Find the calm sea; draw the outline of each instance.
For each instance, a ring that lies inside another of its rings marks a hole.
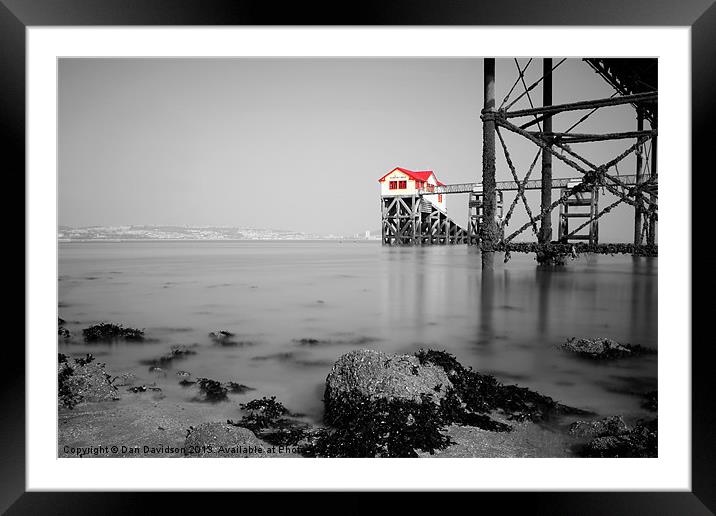
[[[379,242],[165,242],[123,242],[61,243],[59,247],[59,316],[67,320],[73,339],[60,343],[60,352],[77,355],[92,352],[114,373],[134,372],[142,383],[157,382],[169,401],[192,403],[196,389],[178,386],[177,370],[187,370],[195,376],[244,383],[257,391],[231,397],[239,403],[264,395],[275,395],[291,409],[320,420],[324,381],[335,359],[351,349],[370,348],[391,352],[412,352],[423,347],[448,350],[474,369],[494,374],[503,381],[529,387],[563,402],[605,414],[644,415],[638,394],[657,387],[657,355],[606,363],[592,363],[570,356],[555,347],[569,337],[604,337],[652,348],[657,346],[657,259],[584,255],[557,271],[538,271],[532,255],[514,255],[507,265],[498,260],[493,275],[482,276],[479,251],[462,245],[407,248],[382,247]],[[81,342],[81,329],[102,320],[145,329],[150,342],[90,345]],[[151,372],[142,362],[166,353],[172,344],[197,344],[197,354],[173,363],[164,375]],[[212,342],[207,333],[220,329],[232,331],[240,345],[225,348]],[[235,404],[217,404],[217,418],[238,417]],[[315,339],[320,342],[308,346],[300,339]]]

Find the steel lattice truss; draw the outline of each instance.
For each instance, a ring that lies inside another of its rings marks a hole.
[[[652,129],[635,131],[604,134],[573,133],[572,130],[602,107],[631,104],[644,113],[655,114],[658,95],[656,90],[625,95],[618,91],[609,98],[554,105],[535,107],[530,94],[534,88],[563,63],[564,58],[528,87],[523,76],[533,60],[531,58],[523,68],[515,58],[518,77],[499,108],[495,110],[483,110],[482,121],[492,121],[513,180],[517,193],[501,223],[498,247],[508,250],[513,239],[529,228],[538,235],[537,223],[551,214],[552,210],[565,203],[574,196],[600,188],[614,195],[617,199],[602,210],[593,212],[584,223],[566,235],[565,240],[574,237],[578,231],[590,225],[617,206],[624,203],[635,207],[639,217],[643,216],[642,236],[646,234],[653,235],[649,229],[658,219],[657,173],[654,165],[650,173],[641,174],[641,168],[636,176],[618,176],[617,165],[631,154],[637,154],[637,166],[649,171],[649,162],[655,159],[656,120],[651,120]],[[533,213],[525,195],[525,189],[534,188],[534,180],[530,179],[541,153],[547,153],[581,174],[581,181],[563,189],[561,195],[552,203]],[[571,148],[571,144],[617,140],[635,140],[627,149],[607,162],[600,164],[593,163]],[[538,148],[536,154],[524,176],[520,178],[503,136],[503,131],[512,132],[535,144]],[[542,122],[563,113],[582,110],[590,110],[565,132],[543,131]],[[520,200],[525,208],[529,221],[513,232],[505,236],[503,232]],[[516,110],[509,109],[526,95],[531,108]],[[508,104],[509,99],[520,83],[523,92]],[[654,247],[653,236],[647,242]],[[647,160],[642,159],[648,146]],[[640,237],[634,246],[641,245]],[[536,126],[538,130],[527,130]]]

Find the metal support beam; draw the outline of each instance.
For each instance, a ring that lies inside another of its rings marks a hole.
[[[634,245],[637,246],[642,244],[642,223],[643,213],[642,196],[641,192],[637,192],[635,196],[636,204],[635,208],[634,229]],[[636,182],[638,186],[642,182],[643,152],[643,146],[636,154]],[[637,131],[642,131],[644,118],[642,107],[637,107]]]
[[[496,112],[495,95],[495,58],[484,58],[484,107],[482,112],[483,128],[483,165],[482,176],[483,192],[483,223],[480,228],[481,236],[482,269],[492,269],[494,265],[494,251],[498,238],[497,225],[495,220],[496,210],[496,185],[495,176],[496,172],[495,157],[495,116]]]
[[[530,116],[544,114],[552,114],[569,111],[580,110],[642,102],[657,102],[658,95],[657,92],[648,92],[631,95],[627,95],[594,100],[555,105],[506,112],[505,117],[510,118]]]
[[[542,161],[541,177],[542,181],[541,196],[541,208],[543,212],[548,209],[552,201],[551,197],[552,183],[552,154],[543,148],[541,157]],[[544,58],[543,63],[544,82],[543,85],[543,107],[552,106],[552,74],[550,73],[552,69],[552,58]],[[542,219],[538,240],[541,244],[550,243],[552,236],[551,210]],[[552,133],[552,117],[548,116],[544,118],[543,133]]]
[[[657,134],[653,131],[643,131],[638,131],[624,132],[601,134],[567,133],[556,133],[538,132],[530,131],[529,133],[546,141],[553,141],[566,144],[582,143],[602,141],[645,137],[651,137]]]

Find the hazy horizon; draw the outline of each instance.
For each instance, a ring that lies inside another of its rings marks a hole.
[[[482,144],[482,60],[459,58],[395,58],[71,59],[59,59],[59,132],[58,187],[59,225],[72,227],[141,225],[152,226],[209,226],[269,228],[317,234],[353,234],[380,227],[378,178],[396,166],[417,170],[432,169],[445,184],[480,181]],[[614,90],[579,59],[569,59],[555,71],[553,103],[608,97]],[[632,106],[601,110],[580,126],[580,132],[634,131],[636,124]],[[631,241],[633,208],[621,205],[600,220],[600,240],[607,242]],[[536,146],[510,134],[504,135],[517,170],[522,176],[535,155]],[[620,141],[580,146],[585,156],[598,163],[608,161],[632,142]],[[499,105],[517,76],[513,60],[497,60],[497,97]],[[464,194],[448,196],[448,214],[462,226],[467,221],[467,199]],[[584,113],[579,111],[555,118],[554,130],[566,129]],[[498,142],[497,180],[512,179]],[[535,59],[524,76],[529,85],[541,75],[541,59]],[[579,174],[555,160],[554,177],[571,177]],[[519,204],[509,228],[516,228],[528,219]],[[634,156],[620,163],[620,174],[634,174]],[[533,211],[538,210],[538,192],[527,193]],[[541,86],[531,92],[534,103],[541,104]],[[601,208],[614,199],[603,194]],[[516,107],[530,107],[526,96]],[[506,205],[514,194],[505,193]],[[539,178],[539,165],[531,177]]]

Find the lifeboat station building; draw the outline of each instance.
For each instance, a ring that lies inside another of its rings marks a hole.
[[[395,167],[380,178],[382,223],[382,243],[386,245],[456,244],[469,242],[467,232],[448,217],[446,210],[446,195],[438,190],[445,185],[437,179],[434,172],[429,170],[415,171],[400,167]]]
[[[381,196],[413,196],[421,193],[423,198],[431,203],[440,210],[446,211],[446,196],[442,194],[428,195],[428,193],[434,191],[436,186],[445,186],[437,178],[433,171],[413,171],[400,167],[396,167],[378,180],[381,185]]]

